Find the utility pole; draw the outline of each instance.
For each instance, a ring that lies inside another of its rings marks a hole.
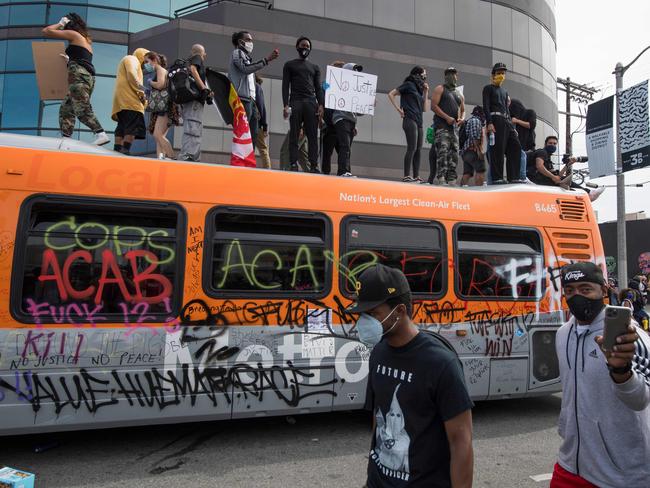
[[[646,51],[650,50],[650,46],[647,46],[628,64],[624,66],[621,62],[617,63],[614,72],[616,83],[616,154],[617,158],[616,173],[617,199],[617,265],[619,285],[621,289],[627,286],[627,250],[626,227],[625,190],[625,178],[623,170],[622,149],[620,142],[620,99],[623,88],[623,78],[625,73]]]
[[[584,117],[580,114],[573,114],[571,111],[571,100],[575,101],[579,103],[586,103],[593,101],[593,97],[599,90],[583,84],[579,84],[574,82],[568,77],[564,79],[557,77],[558,90],[566,92],[566,111],[559,113],[565,115],[566,120],[565,131],[565,154],[572,154],[571,117]]]

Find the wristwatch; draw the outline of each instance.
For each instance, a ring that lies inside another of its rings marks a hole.
[[[619,375],[625,374],[631,371],[632,367],[631,361],[630,363],[629,363],[625,366],[617,368],[612,366],[608,364],[607,366],[610,373],[613,373]]]

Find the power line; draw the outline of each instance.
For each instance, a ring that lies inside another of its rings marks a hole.
[[[572,153],[572,137],[574,133],[571,130],[571,117],[579,117],[581,120],[578,130],[579,130],[584,116],[579,108],[579,114],[571,112],[571,102],[574,101],[580,104],[585,104],[594,100],[594,95],[601,90],[585,84],[581,84],[574,82],[568,77],[565,79],[558,77],[556,81],[557,83],[557,89],[566,93],[566,111],[564,112],[565,118],[565,151],[568,155]]]

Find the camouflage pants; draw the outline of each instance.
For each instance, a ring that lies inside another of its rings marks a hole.
[[[102,127],[94,113],[90,102],[90,98],[94,88],[95,78],[83,67],[71,61],[68,65],[68,93],[60,108],[59,117],[60,130],[64,136],[71,136],[73,132],[75,124],[75,117],[88,127],[95,133],[103,131]]]
[[[437,177],[440,182],[446,182],[450,184],[455,184],[457,179],[457,167],[459,159],[459,147],[458,132],[454,129],[448,129],[442,128],[435,131],[435,141],[437,157]]]

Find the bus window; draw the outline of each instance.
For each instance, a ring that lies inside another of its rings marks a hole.
[[[408,221],[363,217],[347,219],[342,224],[342,234],[344,241],[341,246],[340,285],[342,292],[349,297],[354,295],[355,277],[373,263],[380,263],[400,269],[407,277],[413,296],[421,298],[425,297],[430,298],[434,295],[442,295],[444,291],[443,286],[446,269],[442,264],[443,254],[442,230],[439,225],[429,221]]]
[[[457,279],[456,286],[459,296],[470,299],[539,300],[543,294],[544,276],[542,247],[540,236],[536,231],[527,229],[468,225],[463,224],[456,227],[456,267]]]
[[[322,216],[294,212],[283,214],[265,211],[218,209],[209,215],[209,233],[212,237],[212,243],[207,249],[209,257],[206,261],[211,263],[211,269],[207,274],[210,278],[209,288],[213,296],[228,294],[241,295],[270,294],[274,296],[318,295],[323,297],[329,290],[329,267],[326,257],[330,232],[328,221]]]
[[[180,212],[175,207],[124,202],[42,197],[35,197],[23,205],[18,236],[23,236],[16,259],[16,280],[12,289],[12,300],[14,313],[23,321],[39,323],[93,323],[129,321],[135,317],[138,322],[161,322],[161,316],[177,315],[181,296],[180,272],[184,245],[181,241]]]

